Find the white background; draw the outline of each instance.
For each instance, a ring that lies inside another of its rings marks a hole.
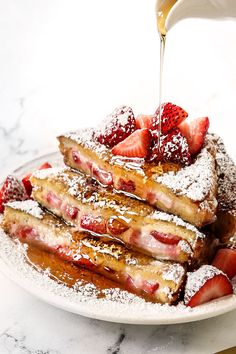
[[[136,113],[152,113],[158,106],[159,46],[153,0],[0,0],[0,162],[1,178],[20,164],[40,154],[57,149],[56,135],[67,130],[96,124],[119,104],[131,105]],[[151,327],[119,326],[86,319],[53,308],[28,295],[0,275],[1,290],[0,295],[0,353],[23,354],[110,353],[115,350],[117,337],[123,332],[127,335],[120,347],[120,353],[212,353],[235,344],[235,312],[214,319],[186,325]],[[168,35],[166,53],[164,99],[183,106],[192,117],[209,115],[212,129],[223,136],[230,152],[235,154],[236,64],[236,22],[217,22],[204,20],[186,20],[172,28]]]
[[[24,141],[21,146],[24,152],[24,144],[42,149],[56,145],[55,135],[63,131],[98,123],[119,104],[131,105],[136,113],[152,113],[158,105],[159,53],[159,38],[157,33],[154,6],[155,0],[94,0],[90,1],[72,0],[7,0],[0,0],[0,125],[8,129],[13,127],[18,116],[23,112],[24,129],[19,133]],[[234,134],[236,87],[236,21],[220,22],[194,19],[183,21],[170,30],[167,40],[164,83],[164,99],[183,106],[192,117],[209,115],[212,130],[220,132],[227,140],[228,147],[233,153]],[[0,143],[0,154],[4,153],[4,145]]]

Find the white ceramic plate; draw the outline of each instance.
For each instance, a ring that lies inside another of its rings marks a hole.
[[[181,323],[195,321],[212,317],[228,312],[236,308],[236,295],[234,295],[219,299],[192,309],[182,305],[174,306],[163,305],[148,303],[138,297],[124,291],[117,289],[113,291],[106,290],[104,299],[98,299],[96,296],[96,289],[93,285],[83,286],[79,286],[75,289],[71,289],[49,278],[47,272],[40,272],[26,262],[25,255],[25,248],[19,243],[13,242],[0,228],[0,269],[7,277],[33,295],[50,304],[68,311],[88,317],[107,321],[123,323],[138,324],[168,324]],[[52,153],[31,161],[18,169],[13,173],[21,177],[39,166],[44,162],[48,161],[54,165],[61,165],[62,161],[59,153]]]

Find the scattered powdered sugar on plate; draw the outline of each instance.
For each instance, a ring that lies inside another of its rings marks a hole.
[[[194,308],[187,307],[180,303],[176,306],[166,304],[164,305],[147,302],[135,295],[119,289],[105,289],[103,292],[105,298],[97,298],[98,292],[94,284],[89,283],[83,286],[79,280],[72,289],[56,281],[49,277],[49,270],[45,271],[38,271],[26,261],[26,246],[12,240],[0,229],[0,269],[11,279],[19,285],[43,300],[69,311],[91,317],[115,322],[147,324],[157,324],[185,322],[202,318],[207,318],[213,316],[218,309],[218,303],[224,304],[226,310],[220,313],[226,312],[228,301],[231,300],[230,305],[230,309],[236,308],[236,295],[232,296],[229,300],[223,300],[216,301]],[[174,274],[170,274],[171,279]]]
[[[189,166],[187,166],[176,172],[176,173],[172,171],[162,175],[162,176],[155,177],[155,181],[164,184],[172,190],[178,195],[184,195],[188,197],[194,201],[202,201],[207,197],[209,193],[216,183],[214,159],[210,152],[204,147],[197,157],[195,162]]]
[[[42,210],[37,202],[32,200],[27,200],[25,201],[16,201],[7,203],[6,205],[14,209],[20,210],[37,218],[42,219],[43,217],[43,210]]]

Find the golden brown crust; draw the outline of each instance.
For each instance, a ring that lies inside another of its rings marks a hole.
[[[114,192],[101,187],[99,185],[88,183],[87,178],[67,169],[55,170],[50,170],[37,172],[32,176],[31,180],[33,187],[33,198],[46,208],[72,225],[79,227],[86,227],[81,225],[82,218],[87,215],[94,218],[100,218],[105,224],[105,229],[99,233],[108,233],[111,237],[115,237],[119,239],[130,247],[159,259],[167,259],[182,262],[197,263],[201,262],[201,257],[206,241],[206,236],[200,232],[193,226],[172,215],[157,211],[152,207],[142,202]],[[170,245],[160,244],[152,235],[156,232],[163,234],[175,235],[181,239],[176,249]],[[125,228],[119,233],[114,234],[109,226],[114,221],[121,223],[120,225]],[[79,211],[77,216],[73,218],[64,211],[69,208],[75,208]],[[52,192],[56,203],[50,201],[50,196]]]
[[[108,173],[115,188],[120,190],[123,188],[120,181],[125,184],[125,189],[133,195],[147,201],[162,210],[179,216],[183,219],[198,227],[205,225],[214,221],[216,208],[216,178],[214,160],[214,155],[215,151],[213,146],[209,141],[203,152],[205,154],[198,165],[198,169],[202,168],[203,174],[200,170],[188,187],[181,182],[190,180],[188,174],[193,173],[194,168],[190,166],[175,172],[164,173],[162,177],[156,170],[156,165],[146,163],[141,159],[132,160],[122,159],[119,157],[114,157],[106,147],[94,142],[92,137],[86,139],[86,135],[82,130],[81,132],[68,134],[58,138],[60,143],[59,147],[64,159],[65,164],[75,169],[79,169],[88,174],[99,179],[96,172],[98,170]],[[86,164],[78,164],[73,157],[73,153],[78,153],[82,160],[89,161],[94,164],[93,170]],[[180,186],[178,190],[172,189],[171,187],[172,174],[174,174]],[[186,176],[180,176],[186,170]],[[194,192],[192,186],[196,184]],[[202,181],[198,181],[201,177]],[[194,193],[197,189],[198,193]],[[131,191],[128,190],[131,186]],[[202,188],[202,193],[199,192]],[[196,200],[193,199],[196,195]]]
[[[44,211],[40,219],[19,209],[7,206],[4,214],[3,227],[8,234],[19,239],[47,250],[66,260],[71,261],[76,264],[81,264],[103,275],[104,276],[128,286],[131,280],[137,285],[137,289],[132,288],[132,291],[150,301],[165,303],[172,303],[177,300],[185,280],[186,272],[184,267],[179,264],[157,261],[144,255],[127,250],[123,245],[110,240],[97,238],[84,232],[78,232],[65,224],[60,220]],[[159,286],[153,287],[156,283]]]

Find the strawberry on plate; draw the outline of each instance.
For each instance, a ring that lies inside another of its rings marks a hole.
[[[32,174],[30,172],[29,174],[25,176],[22,180],[22,182],[25,188],[28,195],[29,197],[31,194],[32,190],[32,186],[30,180],[30,178]],[[52,168],[51,164],[50,164],[47,162],[45,162],[45,163],[41,165],[38,169],[39,170],[45,169]]]
[[[175,128],[188,117],[188,113],[182,108],[174,104],[170,103],[165,103],[161,105],[161,130],[162,134],[166,134],[168,132],[172,129]],[[159,108],[158,108],[155,113],[154,115],[146,115],[142,114],[136,117],[136,124],[137,128],[146,128],[152,130],[158,130],[159,128]]]
[[[231,280],[236,274],[236,249],[230,249],[224,248],[226,249],[219,249],[212,263],[212,265],[224,272]]]
[[[202,304],[214,299],[216,299],[233,293],[232,285],[229,280],[227,276],[221,271],[215,267],[210,265],[203,265],[197,270],[193,272],[188,273],[187,283],[186,284],[184,298],[184,302],[187,306],[194,307]]]
[[[115,155],[125,156],[128,157],[145,158],[148,154],[151,143],[151,134],[149,130],[150,129],[139,129],[135,131],[129,136],[114,147],[113,146],[112,153]]]
[[[14,176],[9,175],[5,181],[0,191],[0,213],[4,213],[4,204],[15,201],[22,201],[28,199],[28,196],[24,187],[22,183]]]
[[[136,128],[135,118],[133,111],[130,107],[126,106],[122,106],[115,109],[100,125],[97,129],[95,133],[95,137],[100,143],[105,145],[110,148],[111,148],[128,137],[132,133],[133,133]]]
[[[159,137],[158,136],[158,132],[153,132],[154,145],[151,149],[148,158],[149,162],[158,162],[162,161],[178,163],[185,165],[189,165],[191,161],[191,158],[187,141],[178,128],[172,130],[166,135],[161,136],[160,148],[158,142]]]
[[[198,118],[194,120],[186,121],[182,122],[178,127],[187,140],[189,147],[190,154],[193,155],[197,154],[201,149],[204,143],[205,137],[209,128],[209,119],[208,117],[204,117],[202,118]]]

